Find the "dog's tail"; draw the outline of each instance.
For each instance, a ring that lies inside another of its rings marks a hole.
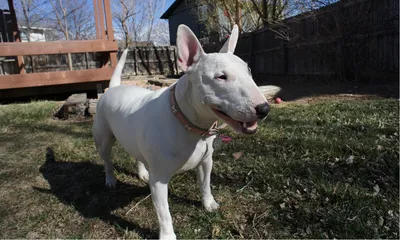
[[[121,78],[122,72],[126,59],[128,51],[128,49],[125,49],[122,54],[118,63],[114,71],[110,81],[109,88],[116,87],[114,86],[119,86],[121,83]]]

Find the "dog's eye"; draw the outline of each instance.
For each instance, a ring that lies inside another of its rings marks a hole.
[[[222,75],[216,78],[220,79],[227,80],[227,79],[226,75]]]

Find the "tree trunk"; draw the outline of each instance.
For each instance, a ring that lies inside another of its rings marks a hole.
[[[68,60],[69,70],[73,70],[72,62],[71,53],[68,53]],[[68,29],[66,25],[66,29],[67,33],[66,36],[66,40],[69,41],[68,33]]]
[[[66,41],[69,41],[69,34],[68,30],[67,15],[65,8],[63,11],[64,16],[65,32]],[[69,70],[73,70],[72,62],[71,53],[68,53],[68,60]]]
[[[235,22],[232,16],[229,12],[229,9],[225,0],[222,0],[222,3],[225,10],[226,8],[227,15],[226,17],[228,18],[231,26],[231,29],[235,23]]]
[[[154,23],[154,18],[155,20],[154,16],[155,12],[154,11],[156,10],[156,6],[154,5],[153,7],[152,4],[154,2],[150,1],[149,5],[150,3],[149,10],[151,15],[150,16],[150,24],[148,32],[146,41],[150,41],[151,37],[151,35]],[[154,6],[154,10],[153,8]]]
[[[268,17],[269,19],[268,12],[268,5],[267,1],[269,0],[262,0],[262,19],[263,25],[264,27],[268,25]]]
[[[236,24],[238,25],[239,31],[240,33],[242,30],[241,8],[240,5],[239,0],[236,0],[235,3],[235,13],[236,17],[235,15]],[[233,26],[230,27],[233,28]]]
[[[29,16],[30,8],[29,1],[27,4],[25,1],[21,0],[21,3],[26,24],[26,30],[27,42],[30,42],[31,26],[30,18]],[[32,70],[32,74],[34,71],[33,60],[32,56],[33,55],[29,56],[30,63]]]
[[[273,0],[272,3],[272,10],[271,19],[272,21],[276,21],[277,19],[277,0]]]

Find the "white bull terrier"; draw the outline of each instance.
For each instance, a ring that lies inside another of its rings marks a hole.
[[[123,148],[137,160],[139,177],[149,183],[152,198],[158,218],[160,230],[159,237],[163,239],[176,239],[168,204],[168,183],[173,175],[196,167],[203,205],[208,212],[220,208],[210,190],[210,178],[212,166],[213,141],[216,137],[218,119],[222,120],[239,133],[252,134],[257,131],[257,121],[266,117],[269,111],[269,104],[254,82],[247,64],[238,57],[233,54],[238,38],[238,27],[234,27],[231,35],[219,53],[205,54],[198,40],[191,30],[186,25],[179,25],[177,33],[177,46],[180,68],[186,73],[173,86],[155,91],[151,91],[140,87],[120,85],[122,70],[128,50],[124,51],[111,79],[109,89],[99,100],[92,131],[98,152],[105,164],[106,180],[106,185],[113,188],[116,184],[111,157],[111,149],[115,139],[121,144]]]

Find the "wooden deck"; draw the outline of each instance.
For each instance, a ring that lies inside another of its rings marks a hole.
[[[70,71],[44,72],[45,73],[36,73],[17,75],[19,74],[0,76],[0,90],[4,89],[21,88],[32,87],[45,86],[78,83],[90,82],[103,81],[110,80],[113,72],[114,68],[103,68],[99,69],[93,69]]]
[[[112,26],[112,17],[110,4],[110,0],[93,0],[94,4],[94,14],[96,25],[96,40],[90,40],[59,41],[51,42],[21,42],[17,25],[14,7],[13,0],[8,0],[10,9],[11,23],[9,21],[7,27],[4,23],[1,27],[12,33],[11,37],[7,38],[7,42],[0,42],[0,57],[9,57],[16,56],[18,64],[19,74],[4,75],[0,75],[0,94],[6,90],[30,88],[46,86],[52,86],[82,83],[92,83],[109,81],[117,63],[117,59],[116,55],[118,50],[117,44],[114,39],[114,34]],[[26,73],[23,56],[57,54],[88,53],[89,52],[104,52],[106,58],[102,67],[94,69],[62,71],[35,73]],[[29,94],[29,91],[23,91]]]

